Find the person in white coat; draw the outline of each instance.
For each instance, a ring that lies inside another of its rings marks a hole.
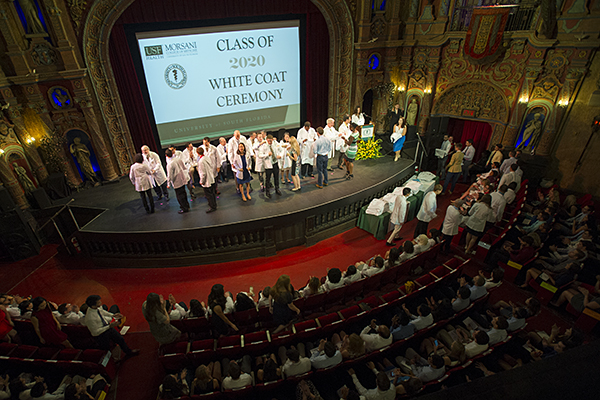
[[[216,211],[217,207],[216,196],[216,186],[215,179],[216,175],[215,171],[214,160],[209,155],[205,155],[205,150],[202,146],[197,148],[197,153],[199,157],[198,162],[199,183],[203,188],[209,207],[206,213],[210,213]]]
[[[236,181],[238,185],[238,189],[241,195],[243,201],[251,200],[250,191],[250,182],[252,178],[251,173],[251,156],[244,143],[240,142],[238,146],[238,149],[233,159],[232,167],[236,172]],[[244,186],[246,190],[244,191]]]
[[[338,128],[338,137],[336,141],[336,149],[339,153],[337,167],[342,170],[343,170],[342,164],[344,164],[345,154],[346,148],[347,148],[346,144],[346,140],[352,133],[350,126],[350,116],[346,113],[343,118],[343,121]]]
[[[261,192],[264,191],[265,175],[265,171],[264,160],[261,156],[261,149],[267,146],[267,142],[260,134],[255,142],[253,150],[255,155],[255,165],[254,169],[257,174],[259,179],[260,187]]]
[[[220,171],[221,163],[219,154],[217,148],[210,143],[210,139],[206,136],[203,140],[204,156],[209,157],[213,166],[213,175],[215,182],[215,189],[216,195],[219,195],[220,193],[217,182]]]
[[[362,126],[365,124],[365,120],[364,115],[361,111],[361,108],[357,106],[355,109],[354,113],[352,116],[352,121],[350,121],[354,123],[358,126]]]
[[[177,212],[181,214],[188,212],[190,207],[187,198],[187,194],[185,188],[189,181],[189,172],[186,167],[181,158],[174,154],[171,148],[166,150],[165,154],[167,158],[167,179],[170,185],[172,185],[175,191],[177,199],[181,209]]]
[[[134,163],[130,168],[130,172],[129,176],[132,183],[135,187],[135,189],[140,195],[144,208],[148,214],[154,213],[155,209],[154,200],[152,194],[152,173],[149,167],[144,164],[144,157],[139,153],[134,156]]]
[[[394,208],[390,217],[390,221],[394,226],[394,228],[386,243],[389,246],[395,246],[394,241],[403,239],[400,237],[396,237],[400,231],[405,221],[406,214],[408,206],[407,198],[411,195],[411,188],[404,188],[401,195],[396,196]]]
[[[429,192],[425,195],[417,216],[418,221],[414,233],[414,238],[418,237],[421,234],[427,234],[428,230],[428,225],[433,219],[437,217],[436,211],[437,207],[437,202],[436,197],[442,192],[443,188],[441,184],[436,184],[433,191]]]
[[[169,159],[167,157],[167,168],[172,160],[177,158],[181,160],[188,173],[188,179],[186,185],[190,193],[191,200],[195,200],[196,196],[194,192],[193,177],[190,172],[191,168],[194,163],[195,156],[190,158],[189,149],[185,149],[184,151],[175,150],[177,149],[172,145],[168,148],[172,151],[173,156]],[[169,187],[169,181],[166,186]],[[194,155],[196,154],[194,151]]]
[[[156,153],[151,151],[147,145],[143,145],[141,149],[144,160],[144,164],[148,166],[152,173],[153,184],[155,191],[157,195],[157,200],[161,200],[163,196],[169,201],[169,194],[167,188],[167,181],[166,174],[161,162],[159,155]]]
[[[227,140],[223,137],[219,137],[219,145],[217,146],[217,150],[219,155],[220,169],[220,181],[228,182],[228,175],[230,168],[230,162],[227,157]]]
[[[301,172],[300,177],[302,178],[308,176],[314,177],[313,170],[314,159],[314,155],[312,152],[312,146],[317,137],[316,132],[311,126],[311,123],[307,121],[304,125],[304,127],[299,130],[297,134],[297,139],[301,147]]]
[[[273,135],[267,135],[266,144],[261,146],[257,159],[259,158],[263,160],[266,175],[265,176],[265,194],[267,198],[271,198],[270,189],[274,186],[276,195],[282,196],[279,183],[279,166],[278,162],[283,156],[280,145],[274,140]],[[273,185],[271,182],[271,177],[273,177]]]
[[[254,155],[253,150],[250,141],[246,137],[242,136],[239,130],[235,130],[233,136],[229,140],[227,144],[227,155],[232,167],[233,172],[236,182],[239,188],[239,183],[237,180],[237,172],[238,172],[235,168],[233,160],[234,160],[237,154],[239,147],[240,143],[244,144],[245,150],[250,158]]]
[[[331,141],[331,147],[330,151],[328,155],[328,171],[332,171],[332,165],[334,157],[335,157],[336,143],[338,139],[338,132],[335,128],[334,123],[335,125],[335,120],[332,118],[327,118],[327,125],[324,129],[324,136]]]
[[[446,211],[446,212],[442,227],[443,241],[441,251],[445,253],[445,254],[449,253],[451,243],[455,235],[457,235],[459,230],[459,226],[463,219],[463,212],[461,209],[464,204],[464,200],[458,198],[451,202]]]
[[[281,149],[282,158],[278,159],[280,169],[281,183],[285,185],[287,183],[292,183],[290,171],[291,167],[291,159],[286,155],[291,148],[289,132],[285,132],[283,140],[279,142]]]

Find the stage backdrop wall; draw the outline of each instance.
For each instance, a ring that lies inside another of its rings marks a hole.
[[[270,15],[301,14],[306,16],[305,53],[304,57],[305,67],[306,118],[315,126],[324,126],[327,117],[329,77],[329,34],[325,20],[316,6],[309,0],[282,1],[278,0],[221,0],[217,1],[177,0],[138,0],[131,5],[116,22],[111,32],[109,48],[111,62],[120,96],[136,150],[146,143],[154,150],[159,149],[152,132],[151,123],[147,114],[124,29],[124,24],[151,23],[174,21],[252,17]]]

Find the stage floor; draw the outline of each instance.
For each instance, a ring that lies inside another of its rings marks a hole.
[[[128,178],[124,177],[117,183],[87,189],[72,195],[74,206],[105,209],[102,213],[80,229],[85,232],[107,233],[172,231],[233,224],[293,213],[338,200],[393,178],[413,165],[413,160],[401,159],[395,163],[390,155],[379,159],[355,161],[354,180],[345,180],[345,171],[337,169],[333,172],[329,172],[329,185],[323,189],[319,189],[315,186],[317,177],[302,179],[302,190],[298,192],[291,192],[292,184],[281,185],[282,196],[278,196],[272,191],[272,198],[268,199],[259,189],[258,175],[254,173],[252,199],[244,203],[236,192],[235,184],[233,180],[219,185],[220,195],[217,200],[218,211],[206,215],[207,204],[202,188],[195,188],[196,200],[190,202],[191,208],[189,213],[181,215],[176,212],[180,209],[173,189],[169,190],[171,201],[167,202],[163,200],[155,201],[156,212],[150,215],[146,214],[139,196]],[[62,199],[59,203],[63,204],[70,199]]]

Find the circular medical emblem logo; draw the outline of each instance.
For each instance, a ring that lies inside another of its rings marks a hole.
[[[165,73],[165,81],[171,88],[176,89],[180,89],[184,87],[187,82],[187,74],[185,70],[181,65],[177,64],[171,64],[166,68]]]

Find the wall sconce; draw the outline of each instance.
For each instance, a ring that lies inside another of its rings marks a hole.
[[[524,103],[528,103],[529,99],[527,95],[522,96],[519,100],[519,103],[524,104]]]
[[[431,88],[428,88],[424,90],[424,93],[427,94],[431,94],[432,92]]]
[[[31,144],[35,142],[35,138],[31,137],[29,137],[26,141],[27,144]]]
[[[567,99],[562,99],[558,102],[558,106],[561,107],[567,107],[569,103],[569,100]]]
[[[4,151],[3,149],[0,149],[0,156],[3,155]]]

